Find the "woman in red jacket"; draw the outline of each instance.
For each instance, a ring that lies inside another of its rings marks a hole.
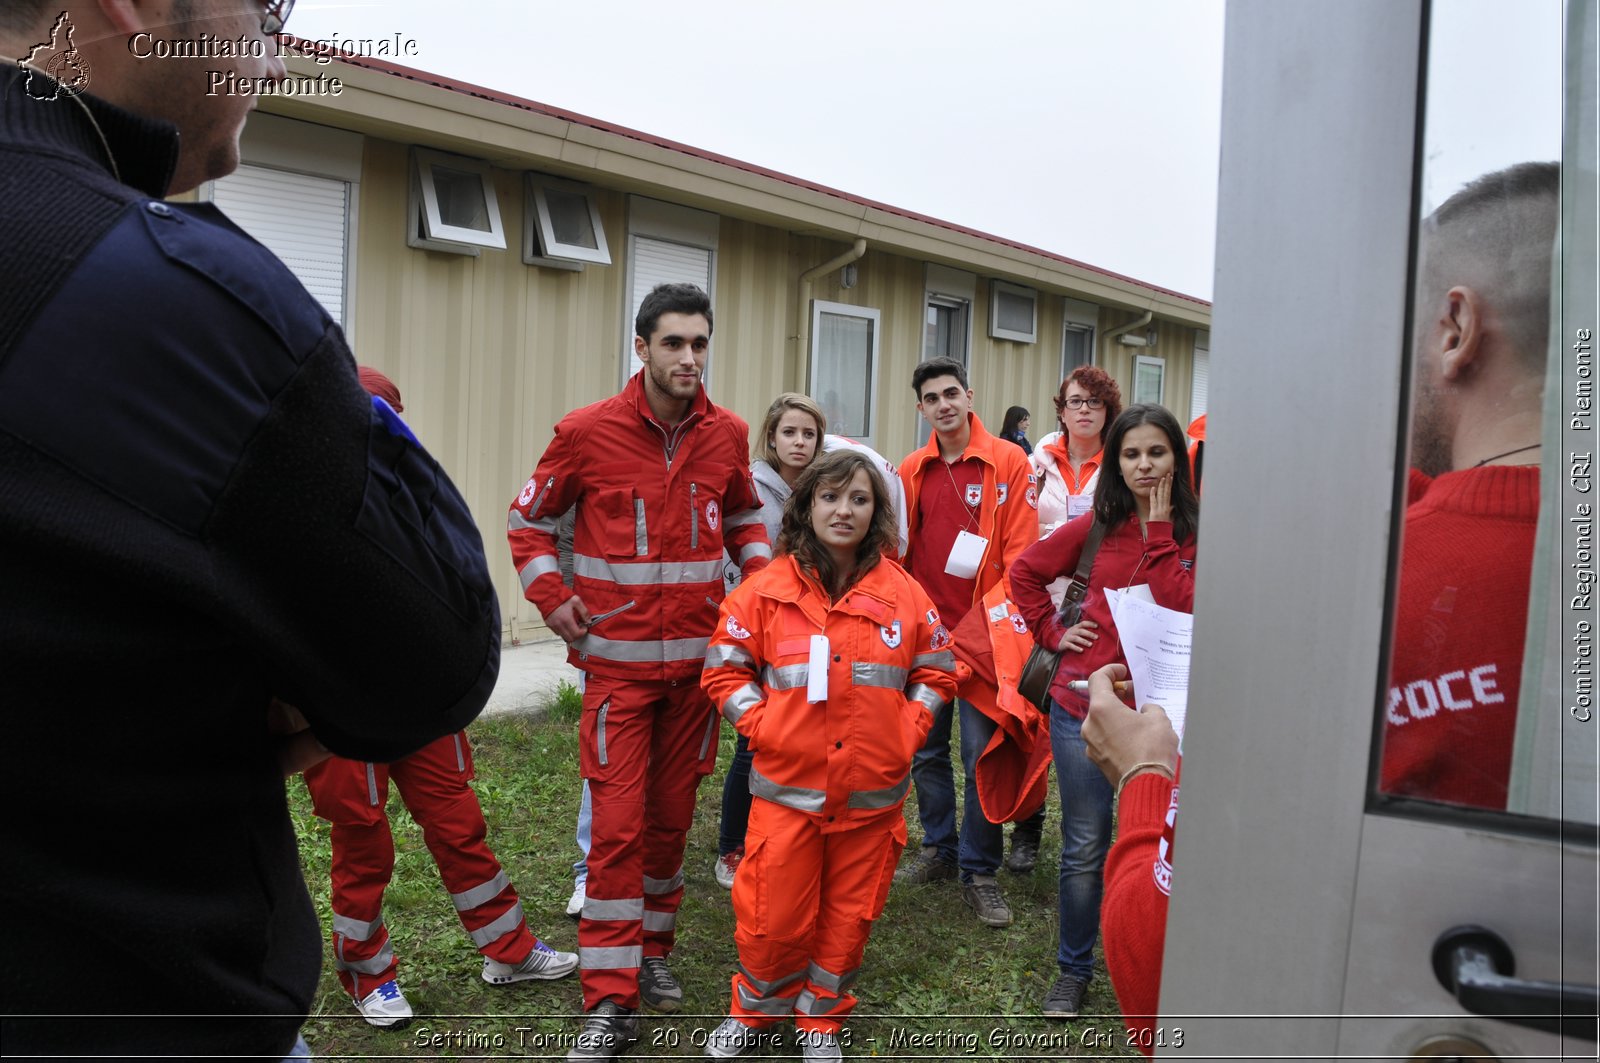
[[[1117,467],[1099,478],[1092,513],[1077,518],[1025,551],[1009,570],[1014,601],[1038,643],[1062,649],[1061,665],[1050,693],[1051,740],[1062,810],[1062,850],[1059,868],[1059,977],[1044,1000],[1044,1015],[1061,1018],[1077,1017],[1092,973],[1093,949],[1098,934],[1103,871],[1111,830],[1112,789],[1085,754],[1081,729],[1088,702],[1066,686],[1104,665],[1124,660],[1104,591],[1147,583],[1157,604],[1184,612],[1193,611],[1193,571],[1198,505],[1193,492],[1183,430],[1171,413],[1161,406],[1139,404],[1122,411],[1108,431],[1104,453]],[[1053,579],[1074,574],[1092,526],[1102,524],[1105,535],[1094,558],[1080,617],[1060,617],[1046,590]]]
[[[778,557],[768,568],[745,580],[724,603],[705,661],[702,686],[753,750],[746,854],[732,886],[740,969],[733,977],[730,1016],[708,1037],[706,1056],[729,1059],[756,1048],[769,1027],[793,1014],[805,1060],[840,1060],[839,1032],[856,999],[848,992],[859,968],[872,922],[880,915],[907,835],[901,809],[910,784],[910,766],[940,706],[955,695],[955,664],[951,636],[923,588],[886,555],[896,544],[897,526],[885,484],[869,458],[856,451],[837,451],[815,461],[802,473],[784,510]]]

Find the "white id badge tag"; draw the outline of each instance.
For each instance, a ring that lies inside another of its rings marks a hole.
[[[971,579],[976,576],[989,540],[965,530],[961,530],[954,543],[944,569],[945,573],[964,579]]]
[[[810,636],[810,648],[808,670],[807,697],[808,702],[815,703],[825,701],[828,696],[828,676],[831,653],[829,641],[824,634]]]
[[[1067,516],[1069,520],[1077,517],[1089,511],[1093,505],[1094,496],[1090,494],[1067,496]]]

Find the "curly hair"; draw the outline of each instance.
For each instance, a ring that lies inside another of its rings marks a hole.
[[[885,552],[897,544],[899,532],[896,515],[885,484],[873,461],[859,451],[840,450],[819,457],[802,471],[784,508],[782,523],[776,546],[779,553],[789,553],[836,598],[874,567]],[[867,472],[874,499],[874,509],[870,525],[856,551],[855,566],[850,572],[838,572],[831,555],[818,539],[812,524],[811,511],[814,497],[819,487],[842,487],[849,484],[858,469]]]
[[[1101,430],[1101,442],[1105,443],[1112,423],[1122,410],[1122,399],[1119,385],[1105,370],[1094,366],[1080,366],[1072,371],[1062,382],[1053,401],[1059,422],[1066,407],[1068,386],[1075,382],[1093,397],[1103,401],[1106,415]]]
[[[757,456],[775,470],[782,469],[781,459],[772,441],[784,413],[794,410],[808,415],[814,420],[817,430],[816,446],[813,455],[813,461],[822,454],[823,439],[826,434],[826,416],[816,402],[808,396],[798,392],[786,392],[780,394],[769,407],[761,427],[760,443]]]
[[[1171,500],[1174,539],[1181,542],[1196,532],[1198,524],[1198,500],[1192,485],[1190,465],[1184,434],[1174,415],[1164,407],[1156,404],[1136,404],[1122,411],[1114,422],[1108,420],[1109,430],[1105,438],[1106,464],[1117,461],[1123,438],[1131,428],[1147,424],[1154,425],[1164,433],[1174,458],[1174,467]],[[1097,520],[1108,529],[1113,529],[1125,520],[1138,514],[1137,500],[1116,466],[1100,475],[1096,488],[1093,508]]]

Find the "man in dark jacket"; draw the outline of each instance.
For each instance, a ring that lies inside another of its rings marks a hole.
[[[209,71],[272,80],[285,74],[272,40],[290,4],[277,0],[130,0],[59,8],[56,0],[7,0],[0,8],[0,76],[0,528],[0,661],[10,756],[2,774],[7,813],[0,837],[1,1040],[10,1054],[283,1056],[294,1048],[318,978],[321,936],[300,873],[282,777],[325,748],[346,757],[389,761],[462,726],[479,712],[498,674],[499,618],[478,532],[458,492],[397,417],[363,392],[341,331],[276,258],[208,206],[167,205],[162,198],[232,171],[252,96],[207,95]],[[196,41],[204,34],[243,58],[139,58],[134,40]]]

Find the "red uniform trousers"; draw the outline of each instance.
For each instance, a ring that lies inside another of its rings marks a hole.
[[[385,765],[331,757],[303,773],[316,813],[332,823],[332,942],[334,962],[343,986],[358,1000],[395,976],[397,962],[382,915],[383,895],[393,873],[394,847],[385,808],[390,777],[422,833],[463,926],[484,956],[515,966],[526,958],[537,941],[528,929],[517,894],[485,840],[486,826],[477,797],[467,782],[473,777],[471,750],[465,732],[439,738],[407,758]]]
[[[715,768],[720,718],[695,676],[680,680],[631,681],[590,674],[586,678],[580,734],[581,770],[589,783],[592,806],[592,831],[585,902],[578,932],[584,1010],[591,1010],[608,998],[629,1009],[639,1007],[638,970],[644,956],[669,956],[674,944],[676,915],[683,893],[682,859],[699,781]]]
[[[746,851],[732,891],[740,969],[733,977],[730,1014],[752,1028],[765,1028],[793,1014],[798,1030],[837,1034],[857,1001],[847,990],[857,976],[872,925],[882,912],[907,835],[900,806],[832,823],[815,814],[792,810],[758,797],[753,800],[746,838]]]

